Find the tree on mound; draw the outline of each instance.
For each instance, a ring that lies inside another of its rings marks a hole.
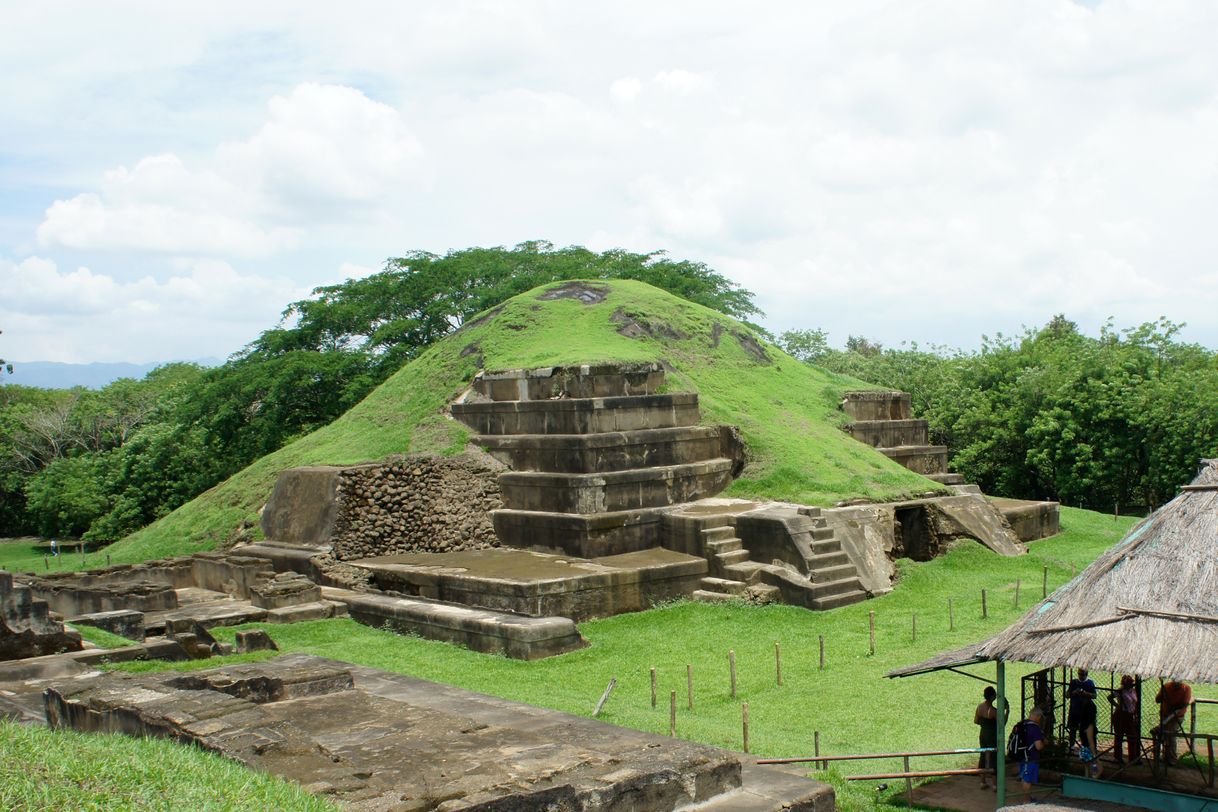
[[[270,358],[297,351],[354,353],[362,357],[378,382],[435,341],[460,327],[468,318],[542,284],[571,279],[629,279],[643,282],[742,320],[760,314],[751,293],[700,262],[672,260],[661,251],[641,254],[618,249],[597,253],[580,246],[557,248],[547,241],[529,241],[510,248],[469,248],[438,255],[418,250],[388,260],[380,273],[313,290],[313,297],[292,303],[284,312],[282,326],[266,331],[245,349],[241,358]]]

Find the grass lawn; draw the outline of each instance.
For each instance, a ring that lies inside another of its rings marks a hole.
[[[31,572],[35,573],[73,571],[106,565],[106,554],[100,550],[82,554],[75,551],[70,552],[64,551],[58,556],[50,556],[43,539],[29,537],[0,539],[0,569],[12,572]]]
[[[320,812],[338,809],[330,801],[307,793],[294,783],[252,770],[214,754],[161,739],[57,731],[0,721],[0,810],[116,810],[149,809],[207,810],[270,810]]]
[[[769,756],[811,755],[814,731],[818,731],[823,753],[876,752],[975,746],[976,730],[971,721],[983,684],[947,672],[897,681],[883,678],[886,671],[986,638],[1010,623],[1040,599],[1043,567],[1049,567],[1049,590],[1062,585],[1126,532],[1134,520],[1062,508],[1063,534],[1034,544],[1026,557],[1002,559],[974,542],[961,542],[948,555],[927,563],[902,562],[900,587],[885,597],[817,614],[788,606],[706,605],[688,602],[581,624],[590,648],[542,661],[522,662],[374,629],[344,619],[287,625],[263,625],[284,651],[312,653],[432,680],[587,717],[612,676],[619,681],[600,718],[610,723],[667,734],[669,691],[678,691],[678,733],[683,738],[735,749],[741,748],[741,702],[750,703],[751,751]],[[843,782],[834,773],[842,810],[872,808],[877,802],[873,788]],[[738,672],[738,699],[729,697],[728,650],[735,650]],[[881,762],[842,764],[842,772],[861,773],[898,766]],[[694,666],[695,711],[686,709],[685,664]],[[868,612],[876,612],[876,655],[868,655]],[[781,645],[784,685],[775,685],[774,643]],[[657,668],[660,702],[651,708],[649,668]],[[1008,689],[1017,695],[1019,677],[1032,667],[1009,668]],[[822,672],[818,666],[818,638],[825,636],[827,665]],[[980,590],[987,589],[989,618],[981,618]],[[955,629],[948,630],[948,599],[954,601]],[[953,759],[923,761],[922,767],[949,766]],[[216,629],[217,638],[232,639],[237,629]],[[1015,582],[1021,582],[1021,606],[1014,606]],[[993,668],[977,666],[971,669],[992,679]],[[181,667],[210,667],[216,661],[202,661]],[[912,640],[912,617],[916,612],[918,635]]]

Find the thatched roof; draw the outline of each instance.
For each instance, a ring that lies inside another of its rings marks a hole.
[[[1065,665],[1149,677],[1168,677],[1206,683],[1218,683],[1218,460],[1204,460],[1200,474],[1181,494],[1139,524],[1123,539],[1072,580],[1000,634],[978,646],[978,655],[991,660],[1031,662],[1049,666]]]

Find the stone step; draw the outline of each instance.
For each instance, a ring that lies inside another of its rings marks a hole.
[[[712,527],[706,527],[701,530],[702,538],[707,542],[719,540],[736,538],[736,532],[734,527],[730,523]]]
[[[929,441],[928,421],[923,419],[909,419],[907,420],[871,420],[855,421],[847,426],[847,430],[853,438],[873,447],[892,447],[912,445],[926,445]]]
[[[841,565],[851,563],[848,554],[841,550],[839,543],[837,551],[811,555],[807,560],[808,565],[811,570],[816,571]]]
[[[550,552],[586,558],[594,558],[641,550],[659,546],[662,534],[661,523],[663,508],[644,509],[582,515],[578,514],[504,509],[492,511],[491,516],[497,537],[503,546]]]
[[[965,486],[965,477],[958,473],[948,472],[946,473],[934,473],[925,475],[929,478],[944,485],[955,486]],[[980,493],[979,487],[975,493]]]
[[[901,446],[889,448],[876,448],[882,453],[912,471],[925,475],[946,473],[948,465],[948,448],[944,446]]]
[[[776,586],[765,584],[752,585],[748,589],[748,595],[750,600],[759,604],[778,603],[782,603],[781,590]]]
[[[814,556],[823,555],[840,552],[842,548],[840,540],[835,536],[832,537],[813,541],[810,546],[812,552]]]
[[[812,538],[816,541],[829,540],[835,538],[834,530],[823,523],[819,526],[815,526],[812,531]]]
[[[453,417],[483,435],[538,434],[587,434],[691,426],[699,422],[700,416],[697,393],[662,394],[598,398],[578,398],[534,401],[478,402],[455,403],[450,407]]]
[[[911,397],[908,393],[897,391],[871,390],[845,392],[841,406],[844,412],[855,421],[892,420],[907,420],[911,418]]]
[[[477,374],[471,388],[482,396],[494,401],[523,401],[562,398],[587,398],[654,394],[666,379],[662,365],[655,363],[638,363],[634,364],[607,364],[486,371]]]
[[[713,591],[698,589],[691,592],[691,598],[697,601],[711,603],[743,600],[740,596]]]
[[[738,538],[732,537],[732,538],[709,541],[705,543],[705,548],[708,554],[715,555],[743,549],[743,542]]]
[[[701,579],[702,588],[707,591],[719,592],[738,596],[742,596],[746,594],[749,588],[746,582],[709,576]]]
[[[828,566],[821,566],[813,569],[810,578],[814,583],[827,583],[852,578],[857,578],[858,574],[857,567],[848,561],[844,563]]]
[[[561,473],[598,473],[659,466],[698,462],[725,456],[720,431],[717,427],[695,426],[586,434],[527,434],[479,435],[472,440],[497,459],[517,471],[531,471]]]
[[[866,600],[867,596],[865,592],[861,590],[853,590],[817,600],[817,605],[820,610],[828,610],[860,602]]]
[[[814,783],[811,787],[802,774],[776,767],[762,766],[746,760],[741,765],[741,779],[739,787],[695,804],[681,807],[682,812],[815,812],[834,809],[833,790],[828,784]]]
[[[984,495],[978,485],[967,483],[965,484],[949,484],[948,487],[955,493],[959,495],[971,495],[982,496]]]
[[[728,565],[722,568],[724,574],[736,580],[742,581],[750,585],[756,585],[760,583],[760,573],[764,570],[767,565],[749,560]]]
[[[533,660],[568,652],[587,645],[572,620],[562,617],[530,617],[414,598],[407,598],[371,593],[354,593],[339,599],[347,604],[350,616],[359,622],[378,628],[389,628],[400,633],[415,634],[424,638],[458,644],[479,652],[500,654],[515,659]]]
[[[813,598],[819,601],[832,596],[856,590],[860,590],[861,584],[856,576],[852,576],[833,581],[813,584],[810,590]]]
[[[501,474],[499,480],[502,499],[507,509],[561,513],[590,514],[662,507],[712,496],[731,483],[731,459],[717,458],[703,462],[635,469],[598,474],[568,474],[514,471]]]
[[[733,564],[737,564],[749,560],[749,554],[747,550],[740,549],[723,553],[714,554],[714,558],[720,568],[725,568]]]

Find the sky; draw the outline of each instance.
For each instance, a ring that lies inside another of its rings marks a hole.
[[[824,329],[836,347],[855,334],[885,344],[977,348],[983,335],[1016,334],[1062,313],[1093,334],[1109,318],[1126,328],[1163,316],[1187,324],[1181,338],[1218,349],[1218,3],[1180,1],[962,0],[958,2],[488,2],[32,3],[0,0],[0,356],[11,361],[133,362],[226,357],[276,323],[286,305],[322,285],[375,272],[390,256],[540,240],[601,250],[617,247],[702,261],[754,293],[768,330]]]

